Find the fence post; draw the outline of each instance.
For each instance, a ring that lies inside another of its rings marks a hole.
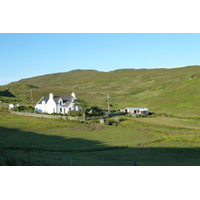
[[[70,154],[70,166],[72,166],[72,156]]]

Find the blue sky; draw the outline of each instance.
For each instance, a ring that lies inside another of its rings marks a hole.
[[[65,72],[77,69],[93,69],[101,71],[111,71],[116,69],[129,68],[168,68],[183,67],[189,65],[200,65],[200,56],[199,52],[200,42],[200,34],[196,33],[56,33],[0,33],[0,67],[1,71],[0,80],[0,85],[2,85],[25,78],[41,75],[60,72]]]

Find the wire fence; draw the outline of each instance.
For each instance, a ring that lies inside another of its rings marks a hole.
[[[29,149],[29,148],[25,149],[5,148],[1,148],[0,151],[0,165],[7,166],[137,166],[138,162],[134,160],[130,160],[120,159],[112,157],[107,158],[101,157],[97,157],[87,156],[79,154],[77,154],[66,152],[53,150],[41,151]]]

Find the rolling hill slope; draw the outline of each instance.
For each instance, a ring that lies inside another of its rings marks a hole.
[[[150,111],[159,113],[163,112],[168,113],[172,113],[178,115],[196,116],[200,115],[200,66],[187,66],[187,67],[168,69],[124,69],[107,72],[103,72],[92,70],[75,70],[63,73],[50,74],[21,80],[4,86],[0,86],[1,95],[4,90],[15,96],[14,98],[22,101],[31,105],[30,89],[32,89],[34,102],[35,103],[43,96],[47,96],[51,91],[56,95],[69,95],[73,91],[75,92],[78,98],[86,100],[91,105],[96,105],[107,108],[106,97],[108,92],[110,96],[110,102],[113,106],[113,109],[116,109],[128,107],[147,107]]]

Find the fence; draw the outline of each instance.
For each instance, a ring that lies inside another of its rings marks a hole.
[[[10,148],[2,147],[4,148],[0,148],[0,165],[7,166],[13,165],[14,166],[22,166],[20,165],[29,166],[134,166],[138,165],[138,162],[134,160],[126,160],[115,158],[102,158],[86,156],[78,154],[79,155],[67,152],[52,150],[43,150],[43,151],[35,149],[23,148]]]
[[[80,120],[85,120],[85,117],[83,116],[73,117],[69,116],[53,115],[42,114],[32,113],[22,112],[12,111],[10,112],[18,115],[20,115],[33,117],[42,118],[53,118],[57,119],[60,118],[67,119],[67,118],[71,120],[78,120],[82,121]]]
[[[54,115],[40,114],[32,113],[22,112],[12,111],[10,112],[18,115],[28,116],[40,118],[61,118],[66,119],[66,116]]]
[[[65,119],[68,118],[70,120],[78,120],[82,121],[87,120],[96,119],[105,118],[106,116],[107,115],[101,116],[92,116],[94,117],[80,116],[74,117],[68,116],[54,115],[40,114],[34,113],[22,112],[12,111],[10,112],[18,115],[27,116],[28,116],[40,118],[54,118],[56,119],[61,118]]]

